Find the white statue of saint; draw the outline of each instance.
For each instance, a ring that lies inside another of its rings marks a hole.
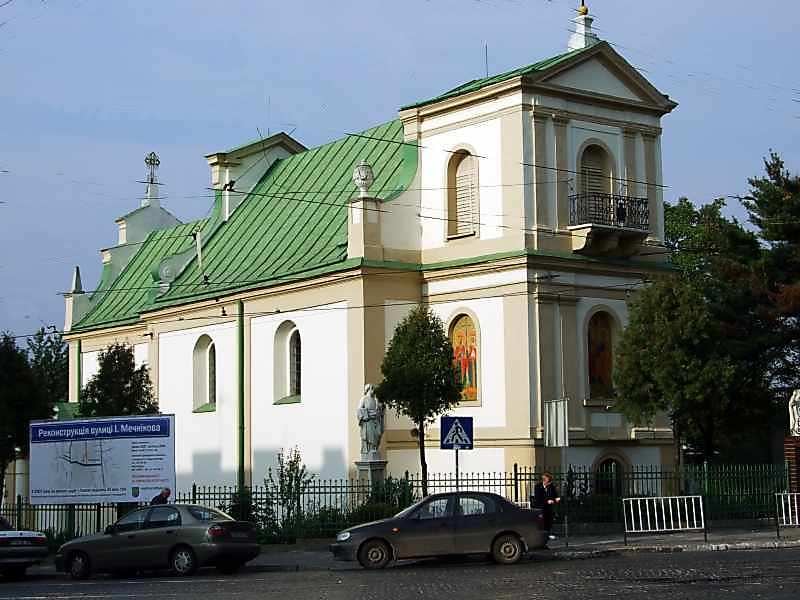
[[[357,415],[361,433],[361,450],[362,460],[376,460],[379,458],[378,451],[384,427],[383,419],[384,415],[384,408],[377,398],[374,392],[374,386],[371,384],[366,384],[364,390],[364,394],[362,397],[358,408]]]
[[[789,415],[790,423],[789,432],[790,436],[800,437],[800,389],[796,389],[792,394],[789,403]]]

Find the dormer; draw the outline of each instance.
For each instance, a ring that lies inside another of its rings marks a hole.
[[[226,221],[252,188],[277,160],[306,150],[305,146],[284,132],[280,132],[266,138],[260,139],[226,151],[213,153],[206,156],[211,172],[211,181],[213,189],[222,191],[222,218]]]

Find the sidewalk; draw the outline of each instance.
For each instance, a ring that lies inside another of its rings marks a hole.
[[[708,543],[704,542],[703,533],[695,533],[629,537],[627,546],[622,535],[591,536],[585,535],[570,537],[568,541],[562,538],[550,542],[547,549],[533,551],[531,555],[531,560],[575,560],[641,552],[660,552],[750,550],[800,547],[800,529],[786,529],[781,531],[781,539],[777,538],[774,530],[764,529],[722,529],[708,533]],[[358,563],[334,561],[327,547],[332,540],[322,540],[314,539],[288,545],[262,545],[262,553],[244,568],[249,571],[271,572],[322,571],[328,570],[341,571],[360,569]],[[51,559],[29,570],[30,576],[45,577],[67,576],[56,572],[53,563]]]

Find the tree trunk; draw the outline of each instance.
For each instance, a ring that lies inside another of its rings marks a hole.
[[[427,464],[425,454],[425,443],[424,422],[420,422],[417,424],[418,436],[418,441],[420,456],[420,460],[422,479],[422,487],[423,497],[427,497],[428,493],[428,481]]]

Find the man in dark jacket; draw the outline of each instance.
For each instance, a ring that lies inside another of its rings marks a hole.
[[[167,504],[171,491],[169,488],[163,488],[160,493],[151,499],[150,505],[156,505]]]
[[[544,522],[544,529],[547,531],[549,539],[553,540],[555,537],[551,532],[554,515],[554,509],[556,504],[560,503],[561,499],[553,482],[552,474],[548,472],[544,472],[541,478],[541,482],[536,484],[532,501],[532,507],[543,510]]]

